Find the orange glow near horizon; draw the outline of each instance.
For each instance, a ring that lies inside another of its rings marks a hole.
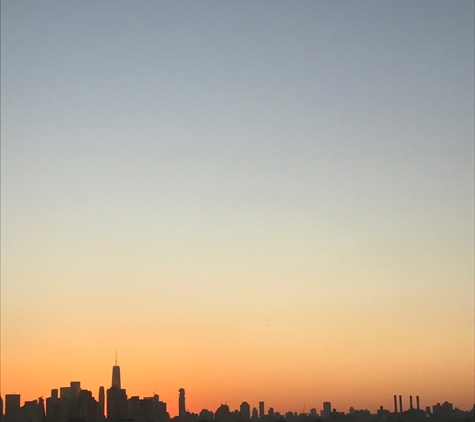
[[[237,409],[242,401],[247,401],[254,408],[262,400],[276,411],[284,413],[288,411],[301,412],[304,405],[307,412],[314,406],[319,411],[323,401],[331,401],[333,408],[347,412],[350,406],[375,410],[381,405],[391,410],[393,394],[403,395],[408,407],[408,395],[419,395],[423,407],[447,400],[467,411],[473,406],[473,357],[460,351],[470,351],[470,345],[462,338],[437,355],[427,352],[440,346],[436,338],[430,346],[424,338],[418,344],[413,337],[410,345],[395,348],[383,337],[381,341],[368,344],[355,342],[341,343],[339,348],[330,348],[311,338],[301,343],[278,341],[281,335],[271,342],[259,342],[257,335],[250,333],[246,344],[228,339],[226,343],[202,343],[196,348],[183,337],[181,345],[162,343],[157,339],[139,348],[134,341],[120,348],[118,362],[121,369],[122,387],[126,389],[129,397],[133,395],[144,397],[158,394],[172,416],[177,414],[178,388],[186,388],[187,410],[197,413],[203,408],[215,411],[221,403],[227,403],[231,409]],[[81,388],[92,390],[93,396],[97,398],[99,386],[110,387],[113,357],[103,344],[108,340],[97,333],[78,333],[64,336],[58,348],[36,348],[34,353],[15,354],[7,347],[2,356],[2,394],[21,393],[22,401],[49,396],[51,389],[69,385],[69,381],[81,381]],[[103,339],[102,350],[78,346],[89,337],[91,344],[98,344]],[[44,344],[55,344],[59,339],[43,337]],[[261,334],[271,327],[262,327]]]
[[[282,310],[265,313],[257,306],[244,313],[234,311],[226,313],[217,308],[183,310],[180,319],[171,318],[158,320],[150,319],[145,308],[140,318],[125,309],[118,325],[114,315],[97,322],[90,316],[80,317],[70,313],[67,318],[57,319],[46,310],[33,321],[39,328],[26,337],[23,309],[17,310],[17,320],[2,320],[2,350],[1,394],[20,393],[24,401],[49,396],[51,389],[69,385],[70,381],[81,381],[82,388],[91,390],[96,398],[99,386],[110,387],[115,346],[118,348],[118,363],[121,368],[122,384],[128,395],[151,396],[155,392],[167,405],[171,416],[177,413],[178,388],[185,387],[188,410],[196,412],[206,408],[214,412],[221,403],[228,403],[233,410],[244,400],[254,407],[260,401],[280,412],[309,410],[313,407],[319,410],[323,401],[330,401],[335,408],[347,412],[350,406],[375,410],[381,405],[391,410],[393,394],[420,396],[423,407],[447,400],[465,410],[472,409],[474,386],[473,328],[469,316],[472,305],[460,303],[456,312],[444,313],[443,308],[429,307],[423,303],[414,306],[406,299],[405,306],[412,311],[407,316],[394,309],[369,302],[364,308],[354,306],[350,300],[336,314],[322,304],[314,310],[311,299],[302,296],[291,314]],[[447,293],[445,301],[452,300]]]

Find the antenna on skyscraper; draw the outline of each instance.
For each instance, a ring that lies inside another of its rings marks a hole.
[[[117,366],[117,347],[115,350],[115,366]]]

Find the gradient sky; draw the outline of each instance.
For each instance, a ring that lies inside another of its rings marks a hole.
[[[392,407],[392,395],[420,395],[423,407],[446,399],[465,410],[473,406],[474,388],[474,7],[473,1],[221,1],[100,1],[1,1],[1,394],[22,393],[22,401],[49,395],[50,390],[78,380],[97,397],[99,385],[109,386],[116,347],[128,396],[159,394],[173,416],[177,411],[178,388],[186,388],[188,410],[213,409],[226,401],[234,410],[244,399],[254,406],[261,400],[278,411],[320,409],[327,399],[338,409]]]

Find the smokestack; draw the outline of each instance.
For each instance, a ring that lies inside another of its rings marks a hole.
[[[394,413],[397,413],[397,397],[398,396],[394,395]]]
[[[403,413],[402,401],[402,397],[403,396],[399,395],[399,401],[400,413]]]
[[[412,395],[408,398],[410,398],[410,408],[412,411],[413,407],[413,402]]]
[[[416,402],[417,410],[420,410],[419,396],[416,396]]]

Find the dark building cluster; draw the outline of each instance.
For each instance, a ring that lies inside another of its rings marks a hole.
[[[117,363],[113,366],[111,387],[106,391],[102,385],[99,389],[98,400],[94,398],[91,391],[81,389],[79,381],[72,381],[69,386],[51,390],[51,396],[44,400],[41,396],[38,400],[28,401],[20,407],[20,394],[6,394],[5,399],[5,411],[3,411],[3,400],[1,404],[1,422],[103,422],[108,421],[169,422],[170,418],[165,403],[159,400],[159,396],[147,397],[141,399],[137,396],[127,397],[126,390],[121,388],[120,368]]]
[[[314,422],[339,421],[372,422],[417,422],[421,421],[440,422],[458,421],[463,422],[474,422],[475,407],[470,411],[463,411],[453,407],[452,403],[444,402],[421,410],[419,396],[416,396],[416,404],[414,405],[412,396],[409,397],[409,408],[405,411],[402,396],[394,396],[394,410],[390,411],[382,407],[374,414],[367,410],[356,410],[351,407],[348,413],[340,412],[333,408],[330,402],[324,402],[321,410],[312,407],[309,413],[300,413],[288,412],[282,415],[271,407],[266,411],[264,401],[259,402],[258,408],[250,406],[247,402],[243,402],[238,410],[231,410],[227,404],[223,404],[214,412],[205,408],[198,414],[186,411],[185,391],[182,387],[178,392],[178,415],[171,419],[165,403],[159,400],[159,396],[140,398],[136,396],[128,397],[125,389],[121,388],[120,368],[117,363],[113,366],[111,387],[107,391],[100,386],[97,401],[93,396],[91,391],[81,389],[79,381],[72,381],[69,386],[51,390],[51,396],[44,400],[41,396],[38,400],[27,401],[21,406],[19,394],[6,394],[4,403],[0,396],[0,414],[1,422],[172,422]]]

